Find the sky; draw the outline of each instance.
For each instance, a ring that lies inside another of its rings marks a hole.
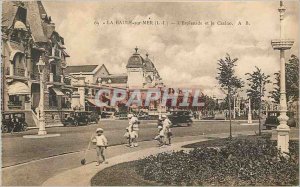
[[[280,26],[278,9],[280,1],[218,1],[178,2],[156,2],[92,1],[45,1],[43,3],[48,14],[56,25],[56,29],[65,40],[65,45],[70,56],[66,63],[70,65],[95,64],[105,64],[110,73],[125,73],[128,59],[134,52],[134,47],[138,47],[141,54],[149,53],[149,55],[166,85],[176,87],[189,87],[200,88],[204,93],[219,97],[223,95],[218,86],[216,78],[217,74],[218,60],[225,57],[227,53],[233,58],[237,58],[236,75],[246,81],[245,73],[253,72],[256,66],[260,68],[267,74],[272,75],[279,70],[279,52],[272,49],[271,40],[279,38]],[[299,6],[298,1],[285,1],[286,12],[284,22],[285,38],[290,38],[295,40],[293,48],[285,53],[287,59],[293,54],[299,54],[298,27],[299,17]],[[115,23],[116,20],[127,21],[164,21],[170,24],[166,25],[127,25],[103,24],[111,21]],[[201,25],[189,26],[169,23],[177,23],[179,21],[215,22],[215,25]],[[230,23],[234,25],[218,25],[217,23]],[[268,89],[272,89],[272,85],[268,85]],[[95,24],[96,20],[100,25]],[[243,25],[238,25],[239,21]]]

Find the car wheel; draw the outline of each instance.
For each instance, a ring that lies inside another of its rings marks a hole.
[[[7,133],[8,131],[8,127],[6,125],[2,125],[1,129],[2,131],[2,133]]]
[[[26,131],[28,127],[27,123],[23,123],[22,126],[22,131]]]
[[[77,126],[79,125],[78,121],[74,121],[74,126],[78,127]]]

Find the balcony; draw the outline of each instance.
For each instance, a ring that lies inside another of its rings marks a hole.
[[[25,69],[19,68],[14,68],[14,76],[16,76],[25,77]]]
[[[287,50],[291,48],[293,46],[294,42],[293,40],[289,39],[280,39],[278,40],[273,40],[272,39],[271,44],[274,50]]]
[[[8,103],[8,107],[11,108],[21,108],[22,106],[22,101],[9,101]]]

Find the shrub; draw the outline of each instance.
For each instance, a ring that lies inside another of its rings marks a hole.
[[[294,185],[298,184],[299,155],[298,150],[299,142],[294,142],[290,144],[290,153],[288,157],[283,157],[277,149],[275,142],[260,138],[242,139],[236,138],[231,140],[227,139],[223,140],[224,146],[212,148],[206,147],[196,148],[188,152],[181,151],[170,153],[162,153],[155,156],[150,156],[139,161],[135,169],[138,174],[142,175],[145,180],[155,181],[167,185]]]

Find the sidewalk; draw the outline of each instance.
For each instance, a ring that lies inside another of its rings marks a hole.
[[[220,134],[216,134],[197,136],[182,137],[174,138],[172,146],[168,146],[164,148],[160,148],[156,146],[157,142],[155,141],[141,142],[137,148],[130,148],[123,145],[115,146],[107,148],[107,153],[109,160],[107,158],[108,164],[103,164],[99,166],[96,166],[96,162],[90,162],[83,166],[78,167],[61,173],[46,180],[42,185],[45,186],[90,186],[90,181],[93,176],[100,171],[106,168],[120,163],[127,162],[140,159],[146,157],[150,155],[157,154],[163,152],[169,152],[183,149],[182,146],[188,144],[194,143],[196,142],[209,140],[209,138],[223,138],[228,137],[228,133],[224,133]],[[255,133],[248,131],[235,134],[233,136],[242,135],[252,135]],[[95,154],[94,150],[92,153]],[[80,160],[77,161],[80,162]]]

